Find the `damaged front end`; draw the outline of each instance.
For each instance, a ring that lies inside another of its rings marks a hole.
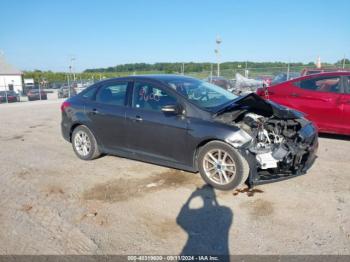
[[[265,101],[255,94],[250,94],[236,100],[228,109],[220,112],[215,115],[215,120],[241,128],[226,139],[226,142],[238,149],[248,162],[250,169],[250,174],[248,180],[248,186],[278,181],[304,174],[311,166],[316,158],[316,153],[318,146],[318,139],[317,130],[311,122],[305,119],[301,113],[291,110],[269,101]]]

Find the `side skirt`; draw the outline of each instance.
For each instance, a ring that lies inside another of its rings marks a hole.
[[[131,151],[123,150],[115,150],[107,149],[103,147],[100,146],[102,152],[106,154],[112,155],[125,158],[153,164],[171,168],[173,168],[190,172],[195,173],[199,171],[195,168],[195,167],[169,161],[165,161],[157,158],[156,157],[152,157],[138,153],[135,153]]]

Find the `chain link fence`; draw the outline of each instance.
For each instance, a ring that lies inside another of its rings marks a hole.
[[[266,77],[273,78],[280,74],[284,74],[292,78],[301,75],[303,70],[309,70],[317,68],[313,65],[309,66],[301,65],[289,65],[291,66],[275,67],[249,67],[243,68],[221,69],[220,72],[220,76],[229,79],[235,79],[237,73],[247,78],[256,79],[261,79],[262,77]],[[196,77],[201,79],[205,79],[212,76],[214,77],[218,75],[216,70],[211,71],[193,72],[185,72],[185,74],[191,76]],[[322,70],[326,71],[331,70],[335,71],[338,70],[345,70],[350,71],[350,65],[344,65],[344,67],[328,66],[322,67],[321,71]]]
[[[131,72],[118,72],[106,74],[107,73],[95,73],[99,77],[94,77],[87,79],[83,78],[83,74],[76,74],[78,81],[52,82],[48,82],[44,85],[38,84],[30,89],[40,89],[39,96],[29,99],[28,90],[23,84],[23,92],[15,93],[16,99],[13,98],[13,90],[12,93],[6,85],[6,89],[0,87],[0,90],[6,90],[8,92],[0,91],[0,103],[4,103],[20,101],[23,102],[30,100],[57,100],[67,98],[80,92],[85,88],[95,82],[114,77],[119,77],[129,75],[138,75],[170,73],[160,71],[140,72],[135,71]],[[268,78],[269,82],[277,76],[281,76],[285,80],[291,79],[300,76],[304,70],[308,70],[315,69],[315,65],[305,66],[307,65],[292,65],[276,67],[250,67],[224,68],[220,70],[220,76],[232,81],[233,82],[236,80],[237,74],[246,78],[264,81]],[[187,72],[185,64],[183,73],[181,72],[171,72],[175,74],[182,74],[194,77],[200,79],[209,79],[218,75],[217,73],[216,66],[214,66],[212,71],[208,70],[199,72]],[[350,64],[346,64],[339,67],[329,65],[322,67],[322,70],[328,71],[331,70],[346,70],[350,71]],[[45,93],[47,95],[41,95]],[[13,89],[18,89],[17,87]]]

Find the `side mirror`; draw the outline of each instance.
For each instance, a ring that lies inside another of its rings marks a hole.
[[[161,110],[162,112],[166,113],[179,114],[180,110],[180,107],[177,105],[166,105],[162,107]]]

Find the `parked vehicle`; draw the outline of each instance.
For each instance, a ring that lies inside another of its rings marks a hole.
[[[350,72],[349,69],[335,68],[306,68],[301,71],[301,76],[309,75],[314,74],[322,73],[327,72],[340,72],[344,71],[346,72]]]
[[[70,89],[70,93],[69,94],[69,89],[67,85],[63,86],[58,90],[58,98],[68,98],[69,96],[73,96],[77,94],[76,90],[71,85]]]
[[[262,81],[264,85],[269,86],[271,85],[273,78],[270,76],[257,76],[255,79],[255,80],[260,81]]]
[[[289,74],[285,73],[281,73],[275,76],[272,80],[270,84],[271,85],[275,85],[286,81],[291,80],[295,78],[300,77],[300,73],[296,72],[290,72]]]
[[[215,85],[189,77],[169,75],[154,75],[152,76],[134,76],[106,80],[97,83],[64,102],[61,107],[62,115],[61,128],[63,137],[72,144],[74,152],[80,159],[89,160],[96,158],[102,153],[111,154],[195,172],[199,171],[205,182],[219,189],[229,190],[247,181],[250,186],[297,176],[305,173],[313,163],[318,145],[317,131],[313,124],[307,120],[299,113],[262,99],[254,93],[239,97]]]
[[[41,100],[47,100],[47,93],[41,89],[39,93],[39,89],[32,89],[30,90],[29,90],[27,94],[28,100],[28,101]]]
[[[258,87],[262,87],[264,85],[264,81],[262,80],[258,80],[246,77],[238,73],[236,73],[235,78],[235,86],[233,91],[232,92],[238,95],[248,94],[254,92],[255,92]]]
[[[14,102],[19,102],[20,100],[20,96],[16,93],[14,91],[8,90],[10,91],[0,91],[0,103],[4,103],[9,102],[9,103]]]
[[[313,121],[317,126],[319,131],[325,133],[345,134],[350,136],[350,88],[349,86],[350,72],[333,72],[327,73],[314,74],[301,77],[276,85],[263,89],[258,89],[257,94],[262,97],[300,111],[306,114],[307,118]]]
[[[204,80],[206,81],[213,84],[223,88],[227,90],[233,87],[231,81],[223,77],[219,76],[212,76],[214,77],[209,77],[206,79]]]

